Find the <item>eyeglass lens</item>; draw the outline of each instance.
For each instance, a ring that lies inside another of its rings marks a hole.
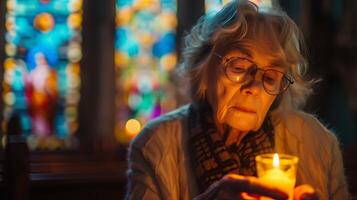
[[[285,74],[277,70],[273,69],[268,69],[266,70],[258,68],[256,64],[247,59],[236,57],[238,58],[232,58],[228,60],[227,59],[225,71],[228,78],[234,82],[241,83],[247,81],[256,76],[258,71],[262,71],[263,75],[261,76],[262,80],[263,86],[266,92],[270,94],[276,95],[280,93],[286,89],[289,83],[285,78]]]

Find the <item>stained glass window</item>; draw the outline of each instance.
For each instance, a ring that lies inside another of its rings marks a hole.
[[[176,64],[175,42],[176,44],[175,33],[177,24],[176,11],[176,0],[117,0],[116,5],[116,27],[115,58],[117,78],[117,121],[115,131],[116,136],[119,141],[125,143],[138,133],[148,120],[152,119],[176,107],[177,102],[174,97],[175,88],[170,80],[170,75]]]
[[[205,0],[205,6],[206,14],[213,14],[220,10],[223,6],[224,5],[230,1],[232,0]]]
[[[206,14],[213,14],[220,10],[224,5],[231,1],[232,0],[205,0],[205,6]],[[260,7],[271,7],[272,5],[272,0],[250,0],[250,2],[252,2]]]
[[[19,115],[24,135],[26,136],[30,150],[50,150],[75,148],[77,143],[74,134],[77,127],[77,107],[80,95],[79,94],[80,78],[79,80],[81,53],[81,42],[82,0],[6,0],[6,36],[4,70],[3,92],[2,96],[5,105],[3,113],[4,117],[3,126],[4,130],[10,116],[15,113]]]

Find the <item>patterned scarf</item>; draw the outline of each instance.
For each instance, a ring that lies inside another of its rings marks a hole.
[[[234,144],[228,147],[225,144],[225,140],[217,130],[212,117],[212,111],[206,107],[204,108],[198,108],[191,104],[189,111],[189,119],[188,126],[190,134],[189,139],[189,145],[194,170],[201,192],[205,190],[213,183],[220,179],[225,175],[229,173],[234,173],[242,175],[256,176],[256,172],[255,157],[260,154],[269,153],[273,153],[274,141],[274,133],[273,128],[269,119],[265,120],[260,130],[256,132],[249,132],[241,141],[238,145]]]

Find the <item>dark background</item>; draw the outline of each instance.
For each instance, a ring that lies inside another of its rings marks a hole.
[[[114,138],[115,85],[114,68],[114,30],[115,0],[91,0],[84,3],[83,40],[83,56],[81,72],[81,98],[79,110],[79,129],[77,134],[80,140],[80,147],[78,151],[72,152],[36,152],[22,154],[16,150],[11,154],[13,158],[20,157],[23,161],[20,168],[16,168],[22,176],[7,176],[4,163],[14,161],[4,159],[4,151],[0,151],[0,193],[1,199],[9,199],[11,190],[21,191],[17,199],[122,199],[125,191],[126,146],[117,144]],[[343,151],[346,173],[351,193],[357,196],[357,162],[355,158],[357,151],[357,51],[357,0],[322,0],[318,1],[304,0],[281,0],[281,5],[296,22],[304,33],[308,45],[310,68],[309,74],[322,80],[316,85],[314,94],[308,101],[305,110],[314,114],[330,128],[334,131],[340,140]],[[177,47],[180,51],[182,37],[204,12],[204,0],[178,0],[178,12]],[[0,0],[0,62],[4,61],[4,30],[5,0]],[[15,185],[6,177],[16,177],[18,181]],[[4,76],[0,67],[0,80]],[[0,110],[3,104],[0,100]],[[16,144],[17,149],[22,149]]]

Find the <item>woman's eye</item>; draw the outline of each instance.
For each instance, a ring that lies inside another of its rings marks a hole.
[[[232,68],[231,66],[231,71],[234,73],[242,73],[246,72],[246,69],[244,67],[238,66],[233,66]]]
[[[273,85],[274,84],[277,82],[277,78],[272,76],[266,76],[265,75],[264,80],[265,83]]]

